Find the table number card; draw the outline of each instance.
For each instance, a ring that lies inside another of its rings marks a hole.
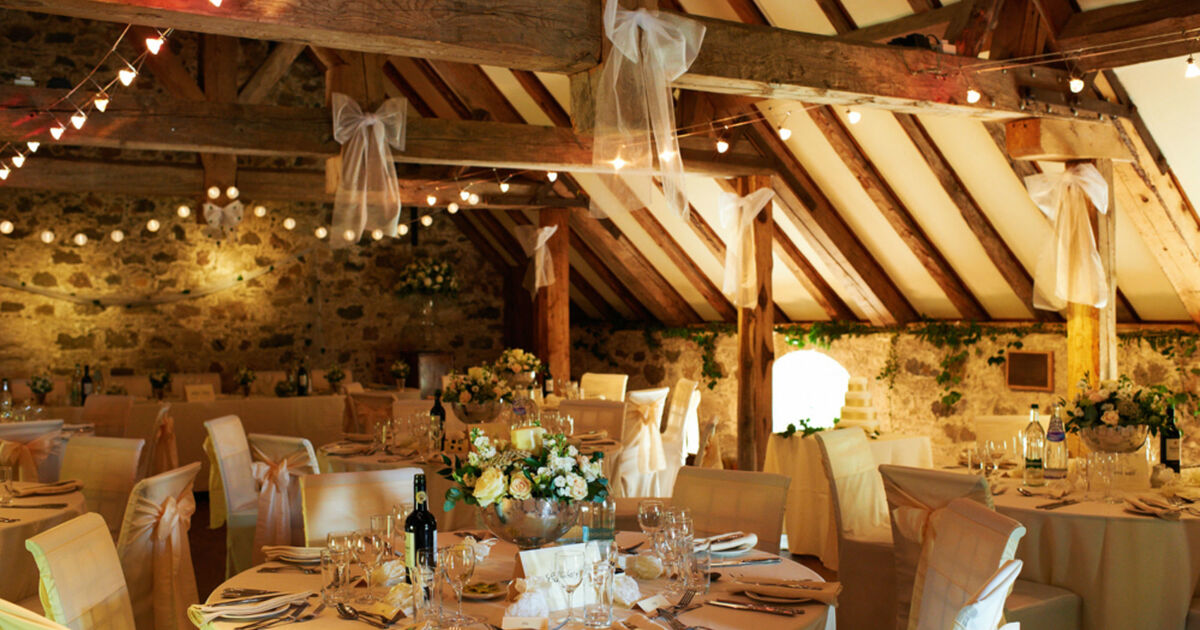
[[[212,384],[189,384],[184,386],[185,401],[190,402],[213,402],[216,400],[214,390]]]
[[[589,575],[590,563],[586,560],[585,544],[571,544],[518,552],[519,562],[518,571],[522,571],[526,579],[537,577],[546,579],[550,584],[547,594],[548,605],[551,611],[567,610],[568,604],[565,591],[553,577],[556,571],[555,558],[558,553],[564,551],[575,551],[584,556],[582,567],[583,579],[574,592],[571,601],[577,610],[595,601],[595,596]]]

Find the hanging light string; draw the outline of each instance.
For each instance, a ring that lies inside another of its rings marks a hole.
[[[963,70],[978,73],[999,71],[1061,61],[1067,63],[1091,57],[1158,47],[1200,39],[1200,26],[1175,32],[1142,36],[1121,41],[1098,44],[1057,51],[989,61],[984,61],[964,67]]]

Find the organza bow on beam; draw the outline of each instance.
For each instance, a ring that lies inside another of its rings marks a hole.
[[[753,244],[752,225],[757,216],[771,200],[774,193],[770,188],[762,188],[744,197],[731,193],[722,193],[719,198],[719,210],[721,223],[726,233],[726,251],[722,291],[737,308],[752,308],[756,304],[758,291],[755,255]]]
[[[631,11],[619,8],[617,0],[607,0],[604,15],[605,34],[613,45],[608,57],[604,62],[595,96],[594,164],[607,166],[617,171],[628,168],[647,172],[653,169],[656,156],[664,190],[669,206],[681,215],[686,216],[688,207],[684,190],[683,171],[676,132],[671,82],[687,71],[698,53],[706,28],[699,23],[679,16],[641,9]]]
[[[1087,207],[1089,199],[1101,214],[1107,213],[1109,201],[1108,185],[1096,167],[1089,163],[1073,165],[1058,175],[1042,174],[1026,177],[1025,181],[1032,199],[1053,224],[1053,233],[1040,255],[1034,278],[1034,307],[1046,310],[1062,310],[1071,302],[1103,308],[1108,304],[1107,279],[1096,243]]]
[[[402,203],[391,148],[404,151],[407,105],[406,98],[390,98],[375,113],[364,113],[356,102],[345,94],[335,92],[332,96],[333,114],[333,136],[341,145],[341,171],[335,197],[331,246],[335,248],[347,246],[358,241],[363,232],[379,229],[389,236],[395,237]]]
[[[547,245],[550,238],[556,233],[558,226],[552,226],[537,228],[530,226],[517,226],[516,235],[526,255],[534,258],[534,281],[530,293],[536,293],[537,289],[552,284],[555,280],[551,253]]]

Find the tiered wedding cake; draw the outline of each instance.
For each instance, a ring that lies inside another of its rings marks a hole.
[[[879,430],[879,422],[875,416],[875,410],[872,405],[872,397],[867,387],[868,381],[866,377],[851,377],[845,399],[845,405],[842,409],[838,428],[855,427],[860,427],[869,434]]]

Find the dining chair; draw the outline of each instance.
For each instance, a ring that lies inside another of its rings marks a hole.
[[[350,425],[346,428],[346,432],[373,434],[378,423],[390,421],[394,417],[396,400],[390,394],[368,393],[350,393],[348,397],[350,408]]]
[[[679,469],[670,500],[671,505],[690,508],[696,531],[711,534],[724,533],[739,530],[757,535],[758,540],[757,548],[773,553],[779,552],[788,489],[791,479],[785,475],[752,471],[718,470],[687,466]]]
[[[258,494],[251,466],[252,460],[247,439],[240,418],[230,415],[204,422],[208,436],[204,446],[210,457],[209,493],[210,499],[210,527],[215,529],[224,524],[226,528],[226,578],[250,567],[255,526],[258,516]]]
[[[0,466],[15,467],[19,481],[39,481],[45,483],[58,481],[66,439],[62,431],[63,420],[44,420],[42,421],[15,423],[0,423]]]
[[[592,432],[605,432],[610,439],[619,440],[624,436],[626,417],[626,403],[622,401],[602,400],[563,400],[558,406],[558,414],[565,416],[570,416],[573,420],[574,434],[582,434]]]
[[[201,467],[198,461],[188,465],[143,479],[134,487],[125,511],[116,548],[126,583],[136,625],[139,630],[189,630],[193,627],[186,614],[187,607],[199,601],[189,542],[190,523],[196,507],[193,492],[194,481]]]
[[[300,486],[305,544],[309,546],[323,546],[327,535],[331,532],[364,530],[369,528],[370,515],[391,513],[396,505],[412,506],[413,502],[413,477],[424,472],[421,468],[409,467],[384,470],[307,475],[300,477]]]
[[[660,428],[669,388],[629,391],[626,402],[626,419],[621,440],[623,447],[617,459],[617,481],[613,485],[619,496],[659,497],[667,495],[671,489],[661,487],[659,483],[659,473],[667,468]]]
[[[1004,619],[1004,605],[1023,566],[1022,560],[1009,560],[999,568],[975,596],[955,614],[953,630],[996,630],[1020,630],[1020,624],[1016,622],[1000,625]]]
[[[625,401],[628,375],[622,374],[585,373],[580,377],[580,394],[582,399],[598,399],[616,401]]]
[[[959,613],[973,598],[984,590],[997,570],[1013,559],[1019,541],[1026,531],[1020,523],[989,509],[984,505],[966,498],[957,498],[930,513],[922,534],[922,549],[915,576],[908,630],[941,630],[952,627]],[[1007,597],[1010,587],[1003,592]]]
[[[123,516],[130,494],[138,479],[139,463],[144,442],[140,439],[106,437],[76,436],[69,440],[64,453],[60,478],[78,480],[89,511],[97,513],[103,517],[114,540],[119,533]]]
[[[0,599],[0,630],[68,630],[66,626],[61,625],[30,609],[4,599]]]
[[[912,587],[921,547],[919,537],[926,515],[958,498],[968,499],[994,510],[992,497],[986,479],[978,475],[893,465],[880,465],[879,470],[887,497],[893,532],[897,595],[897,630],[905,630],[913,591]],[[1082,601],[1079,596],[1065,588],[1023,580],[1018,578],[1006,602],[1006,617],[1011,621],[1020,622],[1025,629],[1071,629],[1080,627]]]
[[[132,396],[122,395],[106,395],[94,394],[87,397],[84,403],[81,419],[82,423],[92,423],[95,428],[95,435],[103,437],[124,437],[126,428],[132,414],[134,400]]]
[[[44,610],[50,619],[73,630],[136,630],[132,608],[120,561],[112,538],[102,516],[94,513],[87,513],[28,538],[25,544],[33,556],[40,575],[40,591]]]
[[[179,467],[179,457],[173,417],[170,415],[170,403],[161,403],[155,419],[151,438],[144,449],[139,470],[139,478],[153,476]]]
[[[838,575],[844,589],[839,600],[838,626],[847,630],[876,629],[890,624],[896,613],[892,539],[883,487],[866,434],[858,428],[821,431],[816,434],[832,502],[838,541]]]
[[[687,455],[685,433],[689,422],[698,422],[697,411],[701,400],[697,382],[682,377],[672,386],[668,401],[662,437],[662,441],[666,466],[659,474],[659,483],[661,488],[673,488],[676,476],[680,468],[685,465]]]
[[[303,522],[299,492],[299,479],[301,475],[318,474],[320,470],[314,448],[307,438],[261,434],[248,434],[248,440],[253,461],[252,469],[259,486],[258,503],[258,518],[254,540],[252,557],[255,565],[265,560],[261,550],[264,545],[304,545]]]

